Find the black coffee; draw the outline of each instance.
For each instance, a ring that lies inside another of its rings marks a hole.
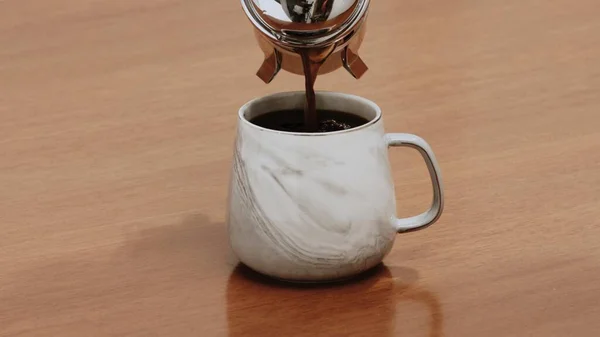
[[[295,132],[315,132],[319,133],[345,130],[354,128],[368,123],[367,119],[356,115],[344,112],[329,110],[317,110],[318,120],[318,125],[315,131],[314,126],[307,126],[305,120],[305,111],[301,109],[295,109],[293,110],[283,110],[266,113],[250,120],[250,122],[258,126],[269,129],[278,131]]]

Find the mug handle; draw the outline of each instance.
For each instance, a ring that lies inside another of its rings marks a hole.
[[[422,138],[412,134],[400,133],[390,133],[385,135],[386,142],[388,147],[408,147],[418,150],[427,164],[433,187],[433,200],[430,208],[425,212],[416,216],[405,218],[400,218],[394,217],[393,221],[393,225],[398,233],[405,233],[424,229],[436,222],[442,214],[444,206],[443,184],[438,163],[432,150],[429,144]]]

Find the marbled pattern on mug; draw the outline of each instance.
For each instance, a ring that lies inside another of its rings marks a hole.
[[[243,263],[260,272],[279,278],[298,280],[325,280],[349,276],[367,269],[379,263],[391,248],[396,234],[391,224],[395,211],[395,199],[382,123],[378,122],[358,131],[322,136],[298,136],[261,130],[244,123],[240,123],[235,147],[229,204],[229,217],[228,222],[232,247]]]

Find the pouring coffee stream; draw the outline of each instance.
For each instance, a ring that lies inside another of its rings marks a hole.
[[[319,121],[316,104],[316,96],[314,87],[319,69],[321,65],[320,63],[311,61],[311,55],[307,52],[302,52],[301,54],[305,79],[306,100],[304,112],[304,124],[306,129],[310,131],[316,131],[319,125]]]
[[[266,83],[270,83],[281,69],[296,74],[305,76],[306,100],[304,120],[306,131],[315,132],[319,126],[319,120],[316,108],[316,98],[314,92],[314,84],[318,75],[329,73],[343,67],[357,80],[369,69],[357,53],[365,33],[367,12],[370,0],[241,0],[243,8],[253,25],[258,43],[265,54],[265,58],[256,75]]]

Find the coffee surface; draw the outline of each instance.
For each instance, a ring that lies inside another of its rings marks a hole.
[[[313,125],[307,126],[305,119],[305,111],[301,109],[295,109],[293,110],[281,110],[267,113],[251,119],[250,122],[258,126],[269,129],[278,131],[316,133],[332,132],[351,129],[368,123],[367,119],[356,115],[344,112],[331,110],[318,110],[317,113],[318,118],[316,131]]]

